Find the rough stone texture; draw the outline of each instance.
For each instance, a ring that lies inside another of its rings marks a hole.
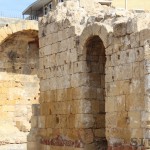
[[[30,130],[31,126],[32,104],[38,104],[39,94],[39,79],[37,76],[38,69],[39,63],[38,65],[39,49],[38,38],[37,23],[34,21],[21,21],[14,24],[10,24],[7,26],[0,28],[0,53],[1,51],[0,60],[0,115],[1,113],[0,121],[0,149],[5,149],[9,150],[13,149],[20,150],[26,150],[27,136]]]
[[[19,22],[24,22],[24,20],[19,18],[10,18],[4,17],[0,17],[0,28],[6,26],[10,24],[13,24]]]
[[[150,21],[150,13],[134,14],[127,11],[120,11],[112,8],[104,7],[97,3],[94,3],[94,9],[84,9],[80,7],[78,1],[67,1],[57,6],[56,10],[50,13],[39,20],[39,44],[40,48],[39,53],[40,102],[40,107],[35,106],[33,115],[31,120],[32,124],[32,128],[28,137],[28,150],[98,150],[107,149],[107,144],[109,149],[118,150],[132,149],[130,142],[131,138],[141,138],[150,137],[149,133],[149,46],[149,42],[150,32],[149,27]]]

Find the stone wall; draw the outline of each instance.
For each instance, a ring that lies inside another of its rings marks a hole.
[[[0,28],[5,26],[9,24],[13,24],[17,22],[23,22],[25,21],[19,18],[10,18],[4,17],[0,17]]]
[[[132,147],[131,138],[142,138],[149,137],[149,58],[149,35],[150,37],[149,24],[150,14],[136,14],[126,11],[124,12],[95,3],[95,9],[88,11],[80,7],[78,1],[67,1],[58,6],[56,10],[45,16],[39,20],[39,42],[40,46],[39,55],[40,100],[40,107],[34,106],[33,116],[31,120],[32,128],[28,138],[28,150],[51,150],[93,150],[114,149],[129,149]]]
[[[0,111],[1,115],[0,120],[0,149],[4,150],[5,149],[11,149],[16,144],[21,144],[13,148],[20,150],[23,148],[24,150],[26,149],[27,135],[29,133],[31,126],[32,104],[38,104],[39,94],[39,79],[37,76],[38,67],[39,63],[38,62],[39,52],[38,35],[38,31],[34,27],[27,30],[21,28],[27,26],[26,21],[24,22],[19,22],[21,30],[17,29],[17,24],[14,25],[12,24],[0,29],[0,34],[2,38],[4,30],[5,31],[12,29],[11,32],[15,33],[10,34],[1,40],[0,47],[1,54],[0,57]],[[15,31],[11,27],[15,27]],[[22,23],[25,25],[21,27]],[[5,147],[1,146],[5,144]],[[27,27],[29,28],[29,23]],[[7,33],[9,32],[4,32]]]

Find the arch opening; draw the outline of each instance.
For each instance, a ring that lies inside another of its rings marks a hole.
[[[9,128],[12,130],[8,130],[4,133],[5,132],[0,132],[0,136],[5,137],[0,140],[3,142],[9,137],[8,143],[11,141],[13,141],[10,145],[5,145],[10,147],[18,141],[20,140],[19,147],[26,147],[27,138],[27,134],[28,134],[31,128],[32,104],[39,105],[39,84],[40,80],[37,75],[38,73],[39,59],[38,30],[25,30],[13,33],[3,40],[0,44],[0,49],[1,53],[0,58],[0,91],[4,91],[0,93],[1,109],[0,130],[4,130],[5,128]],[[17,139],[14,142],[13,139]]]
[[[38,32],[35,30],[29,30],[25,31],[21,31],[13,34],[6,38],[1,44],[1,54],[0,59],[3,63],[4,64],[3,67],[0,67],[1,71],[12,73],[23,74],[30,75],[37,74],[38,64],[38,54],[39,50],[38,39]]]
[[[92,111],[95,122],[93,128],[95,136],[95,142],[96,140],[95,146],[96,144],[96,150],[108,149],[107,148],[107,142],[105,132],[105,65],[106,61],[105,52],[105,48],[102,41],[99,36],[91,36],[87,41],[85,45],[86,51],[86,62],[88,69],[88,75],[89,81],[88,85],[92,90],[88,91],[95,91],[96,95],[94,99],[93,98],[89,99],[91,100],[92,107],[95,109]]]

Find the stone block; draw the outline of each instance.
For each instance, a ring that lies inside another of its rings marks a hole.
[[[70,37],[71,38],[68,38],[66,43],[67,43],[69,51],[71,49],[77,48],[76,47],[76,37]]]
[[[130,94],[126,96],[126,109],[130,111],[142,111],[144,108],[145,103],[144,102],[144,95],[141,93],[132,93],[134,94]]]
[[[45,126],[46,118],[45,116],[38,116],[38,128],[41,128],[39,129],[43,128],[44,130]]]
[[[133,33],[130,35],[131,47],[132,48],[136,48],[140,46],[140,37],[139,33]]]
[[[55,127],[54,124],[54,119],[53,115],[50,115],[46,116],[46,128],[54,128]]]
[[[55,66],[56,62],[56,55],[54,54],[50,55],[49,56],[49,62],[47,63],[50,63],[46,65],[49,67],[51,67]]]
[[[37,128],[38,126],[38,116],[32,116],[31,119],[31,128]]]
[[[55,22],[53,22],[49,24],[46,26],[46,34],[48,35],[49,34],[58,32],[58,24]]]
[[[51,54],[56,54],[59,50],[59,43],[58,42],[51,45]]]
[[[134,32],[135,30],[136,32],[136,26],[135,21],[130,18],[129,17],[127,24],[127,33],[130,34]]]
[[[88,65],[86,61],[81,61],[77,62],[74,62],[73,68],[74,72],[75,73],[88,72],[92,71],[91,70],[91,68],[90,64]]]
[[[46,56],[50,55],[52,52],[51,53],[52,49],[52,46],[50,45],[48,45],[43,48],[44,50],[43,51],[43,55]]]
[[[51,41],[52,39],[52,43],[54,43],[58,42],[58,34],[57,33],[53,33],[52,36]]]
[[[75,128],[75,115],[73,114],[71,114],[67,116],[67,128],[70,129]]]
[[[105,103],[105,111],[108,112],[114,112],[115,110],[115,99],[114,101],[115,97],[107,97]]]
[[[105,137],[105,128],[100,128],[102,129],[95,129],[94,131],[94,135],[99,138],[101,138]]]
[[[58,40],[60,43],[63,39],[64,41],[63,33],[62,29],[61,31],[58,31]]]
[[[143,47],[138,47],[140,48],[135,48],[136,52],[136,61],[142,61],[144,58],[144,51]]]
[[[94,141],[94,134],[92,130],[93,129],[81,129],[80,131],[79,129],[79,134],[80,136],[82,141],[87,144],[95,142]]]
[[[141,126],[141,112],[135,111],[130,111],[128,115],[129,115],[129,124],[130,128],[140,128]]]
[[[127,22],[123,20],[119,20],[121,21],[116,21],[114,24],[113,28],[114,32],[114,36],[116,36],[117,37],[126,35],[127,31]]]
[[[132,63],[136,61],[136,50],[134,49],[130,49],[126,51],[126,62],[128,63]]]
[[[95,118],[94,127],[97,128],[105,128],[105,114],[101,113],[103,114],[94,114],[94,120]]]
[[[139,78],[140,76],[140,63],[138,62],[134,62],[133,65],[133,78]]]
[[[90,128],[94,127],[95,120],[93,115],[91,114],[77,114],[75,118],[75,128]]]
[[[71,77],[71,85],[72,87],[76,87],[80,86],[89,85],[90,80],[89,82],[90,78],[89,80],[90,77],[85,73],[75,73],[77,74],[72,74]]]
[[[40,105],[38,104],[32,104],[32,114],[33,116],[37,116],[40,115]]]
[[[73,104],[75,109],[75,113],[78,114],[87,114],[92,113],[92,102],[88,100],[74,100]]]
[[[73,98],[74,100],[78,99],[89,98],[95,99],[97,96],[97,92],[96,88],[87,87],[85,86],[86,87],[82,86],[84,87],[74,88],[72,90],[73,94]]]
[[[111,112],[113,113],[106,113],[106,127],[109,128],[116,128],[117,126],[117,113],[115,112]]]

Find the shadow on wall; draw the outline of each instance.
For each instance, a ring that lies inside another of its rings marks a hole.
[[[37,77],[38,65],[39,50],[38,39],[38,31],[32,30],[25,30],[27,31],[22,31],[15,33],[11,35],[1,43],[0,48],[1,55],[0,56],[0,111],[1,115],[0,120],[0,130],[4,130],[7,132],[0,132],[0,141],[6,144],[15,144],[18,140],[20,144],[21,143],[25,143],[27,142],[26,138],[31,126],[30,121],[32,114],[32,104],[38,104],[39,94],[39,78]],[[12,130],[6,131],[6,126]],[[11,134],[11,139],[10,137]]]

